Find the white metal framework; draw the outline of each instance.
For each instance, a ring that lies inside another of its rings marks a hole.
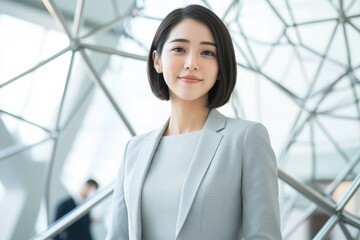
[[[338,225],[347,239],[360,239],[360,212],[351,213],[344,208],[356,194],[360,186],[359,164],[360,160],[360,146],[356,145],[354,149],[344,149],[336,135],[324,125],[323,117],[337,121],[337,128],[346,129],[349,123],[358,128],[353,129],[353,139],[359,139],[360,113],[359,99],[360,89],[360,52],[354,41],[358,40],[360,35],[360,10],[358,1],[326,0],[321,1],[322,6],[326,6],[332,14],[325,17],[317,12],[311,12],[311,7],[296,8],[300,2],[271,0],[257,1],[255,5],[249,1],[221,1],[227,4],[220,15],[231,31],[237,53],[239,72],[243,71],[254,75],[259,80],[266,83],[279,91],[296,106],[297,112],[287,120],[291,122],[291,131],[283,142],[282,149],[278,152],[279,178],[283,181],[281,185],[290,186],[296,190],[295,194],[282,198],[283,236],[290,239],[294,231],[320,208],[330,217],[313,239],[326,239],[331,233],[334,227]],[[10,157],[49,140],[54,142],[53,153],[47,168],[44,196],[47,208],[50,209],[48,197],[55,154],[58,142],[58,137],[71,120],[72,113],[64,124],[60,124],[64,102],[67,97],[68,85],[71,79],[75,54],[80,55],[92,76],[95,86],[103,92],[119,118],[126,126],[131,135],[136,134],[131,122],[124,113],[112,94],[104,83],[101,74],[97,71],[88,55],[88,51],[96,52],[144,61],[146,56],[96,44],[86,43],[86,39],[122,24],[124,20],[138,17],[156,20],[156,17],[148,15],[146,8],[152,1],[137,1],[123,14],[100,26],[94,28],[83,34],[79,34],[83,24],[85,0],[78,0],[73,20],[70,26],[54,0],[43,0],[44,4],[54,20],[69,39],[69,45],[63,49],[25,71],[12,78],[0,83],[0,90],[15,82],[66,53],[71,52],[68,74],[57,114],[56,127],[52,130],[0,108],[0,115],[6,115],[41,129],[47,133],[48,137],[34,144],[17,148],[0,149],[0,161],[5,161]],[[343,166],[323,190],[316,189],[305,182],[299,181],[287,171],[286,166],[293,161],[292,151],[306,139],[312,167],[309,182],[315,182],[322,178],[317,175],[317,162],[319,158],[317,136],[320,132],[337,154],[337,161],[344,162]],[[243,12],[255,14],[257,10],[265,14],[272,15],[275,27],[269,31],[279,30],[277,38],[269,39],[261,39],[248,33]],[[52,236],[79,218],[112,192],[112,186],[109,186],[87,203],[34,239],[46,239]],[[304,36],[306,29],[328,23],[326,41],[320,42],[317,49]],[[295,222],[285,228],[287,218],[295,208],[300,193],[312,202]],[[242,92],[237,88],[230,102],[230,106],[237,117],[244,117],[244,104],[240,100]],[[351,181],[350,186],[339,201],[335,202],[332,195],[338,186],[345,181]],[[336,41],[340,37],[345,51],[339,50],[344,57],[336,55]],[[296,11],[308,11],[310,15],[305,21],[298,16]],[[217,12],[216,5],[206,0],[199,2]],[[278,57],[285,48],[291,55],[285,55],[282,63]],[[332,77],[325,73],[337,69],[338,74]],[[295,78],[288,72],[297,67]],[[127,32],[123,31],[129,39],[138,40]],[[116,1],[112,1],[115,9],[121,7]],[[342,95],[342,97],[329,103],[329,99]],[[302,81],[303,89],[297,88],[299,83],[293,81]],[[284,71],[275,75],[272,69]],[[248,6],[254,6],[253,10],[248,10]],[[78,107],[74,106],[74,114]],[[274,109],[282,106],[273,106]]]

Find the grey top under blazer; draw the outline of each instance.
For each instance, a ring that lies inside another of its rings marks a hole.
[[[216,110],[212,109],[202,131],[185,179],[182,189],[174,239],[179,240],[216,240],[267,239],[276,240],[281,239],[279,213],[277,172],[276,159],[270,144],[268,133],[264,126],[258,123],[236,119],[227,118]],[[106,240],[141,240],[141,194],[147,171],[157,147],[167,127],[167,122],[163,127],[146,134],[135,137],[128,142],[125,152],[124,159],[115,186],[113,198],[113,216]]]

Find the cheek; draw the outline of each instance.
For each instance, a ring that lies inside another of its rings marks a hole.
[[[217,79],[219,73],[219,69],[217,63],[216,66],[213,68],[215,69],[214,73]]]
[[[174,72],[179,70],[179,67],[180,69],[182,65],[181,58],[172,56],[166,56],[165,58],[164,56],[162,63],[165,71],[166,70],[167,70],[171,72]]]
[[[207,65],[206,73],[207,71],[210,75],[211,74],[212,77],[216,77],[214,78],[217,79],[219,71],[218,65],[217,62],[215,62],[212,64]]]

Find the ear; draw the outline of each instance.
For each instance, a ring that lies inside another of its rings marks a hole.
[[[158,73],[162,73],[162,66],[160,56],[155,49],[152,54],[154,65],[154,67]]]

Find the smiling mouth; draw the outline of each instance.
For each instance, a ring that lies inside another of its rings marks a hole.
[[[182,77],[177,77],[184,82],[189,83],[197,83],[203,80],[195,76],[180,76]]]

